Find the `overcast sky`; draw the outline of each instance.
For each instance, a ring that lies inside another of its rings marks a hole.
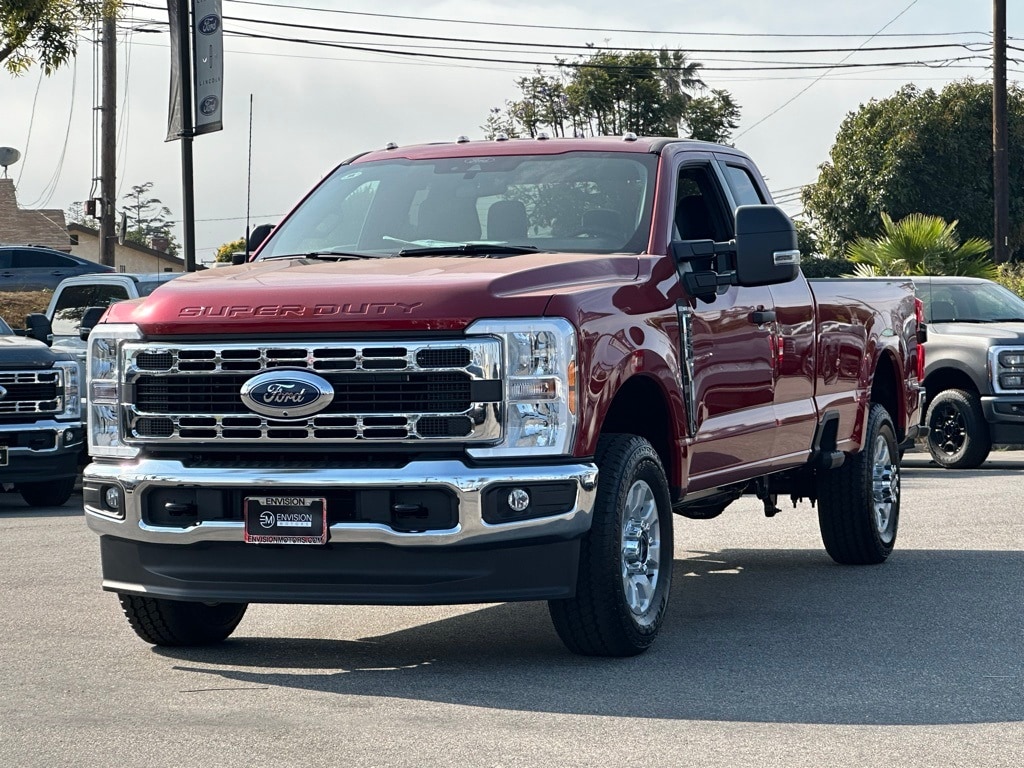
[[[869,99],[887,97],[907,82],[935,88],[958,78],[990,79],[991,0],[634,0],[461,2],[294,0],[284,2],[224,0],[225,29],[373,48],[419,45],[406,51],[489,59],[481,63],[225,36],[224,130],[194,140],[197,262],[211,261],[216,247],[245,233],[247,203],[252,225],[276,220],[338,162],[356,153],[386,145],[452,140],[461,134],[480,140],[488,110],[518,96],[514,79],[534,72],[532,62],[551,62],[580,45],[684,49],[705,65],[704,78],[709,87],[730,90],[743,112],[733,143],[753,156],[780,201],[791,200],[797,187],[813,181],[844,116]],[[94,45],[84,39],[76,63],[45,79],[37,69],[15,79],[0,71],[0,145],[20,149],[23,159],[9,169],[23,207],[66,207],[88,197],[99,166],[93,131],[96,98]],[[177,218],[182,214],[180,144],[165,143],[170,55],[165,11],[158,0],[131,8],[120,26],[118,184],[120,195],[146,181]],[[255,19],[390,34],[399,33],[490,41],[484,46],[440,40],[421,41],[257,24]],[[1008,30],[1012,45],[1024,47],[1024,9],[1020,0],[1009,0]],[[821,53],[720,53],[709,50],[823,48]],[[798,63],[878,66],[804,70],[770,70]],[[870,47],[963,44],[916,50],[867,51]],[[1009,63],[1011,80],[1024,79],[1024,64]],[[249,174],[250,94],[253,101],[251,183]],[[546,43],[546,49],[508,45],[513,42]],[[880,66],[911,61],[931,62],[929,66]],[[786,211],[797,214],[799,202],[785,202]]]

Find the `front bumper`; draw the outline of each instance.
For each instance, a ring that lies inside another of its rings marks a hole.
[[[61,479],[77,474],[79,461],[84,449],[84,431],[81,424],[76,422],[60,422],[48,420],[25,424],[0,424],[0,445],[6,448],[7,464],[0,467],[0,483],[42,482]]]
[[[516,467],[470,467],[457,460],[411,462],[403,468],[233,469],[186,467],[178,460],[145,460],[121,464],[94,462],[83,473],[83,498],[88,525],[101,536],[104,589],[180,600],[264,602],[428,604],[562,598],[574,594],[579,538],[590,528],[598,471],[593,464]],[[153,525],[147,521],[147,498],[171,488],[193,488],[221,492],[221,499],[236,498],[238,492],[263,495],[301,487],[309,492],[402,490],[453,494],[457,513],[453,526],[438,530],[406,531],[378,522],[337,522],[330,525],[328,542],[323,545],[245,544],[242,519],[206,519],[194,525]],[[483,518],[488,489],[513,484],[525,486],[570,481],[575,489],[575,502],[563,513],[504,523],[489,523]],[[123,519],[104,505],[105,490],[113,485],[123,489]]]
[[[990,436],[993,443],[1004,445],[1009,444],[1024,444],[1024,395],[1005,395],[983,396],[981,402],[984,415],[989,425]]]

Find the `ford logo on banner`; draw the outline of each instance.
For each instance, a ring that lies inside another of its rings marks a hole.
[[[220,28],[220,19],[218,15],[214,14],[209,14],[202,18],[197,25],[197,30],[204,35],[209,35],[214,33]]]
[[[317,375],[303,371],[279,370],[260,374],[248,380],[241,386],[240,395],[243,403],[251,410],[257,413],[279,419],[299,418],[320,412],[330,404],[335,396],[331,383]]]

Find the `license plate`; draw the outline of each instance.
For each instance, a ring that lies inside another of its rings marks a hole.
[[[0,446],[0,466],[8,466],[8,446]]]
[[[326,501],[323,497],[307,497],[267,496],[263,497],[246,497],[244,501],[244,539],[246,543],[263,544],[325,544],[328,536]]]

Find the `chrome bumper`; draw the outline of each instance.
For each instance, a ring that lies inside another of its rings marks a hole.
[[[143,521],[143,496],[148,488],[165,487],[259,489],[261,493],[270,493],[276,488],[291,487],[365,489],[404,488],[447,489],[456,495],[458,503],[458,524],[451,529],[406,533],[378,523],[341,523],[330,526],[330,537],[333,542],[409,546],[440,546],[466,544],[487,544],[547,537],[569,538],[585,533],[590,526],[598,473],[593,463],[526,467],[470,467],[457,460],[413,462],[401,469],[254,469],[186,468],[180,461],[146,459],[124,463],[94,462],[84,469],[83,488],[96,490],[84,504],[88,527],[100,534],[146,543],[189,544],[200,542],[243,542],[243,522],[230,521],[204,522],[186,527],[156,527]],[[482,518],[482,492],[495,483],[536,483],[548,481],[572,481],[577,485],[576,502],[572,510],[564,514],[491,525]],[[122,519],[102,506],[103,488],[120,485],[125,501]]]

